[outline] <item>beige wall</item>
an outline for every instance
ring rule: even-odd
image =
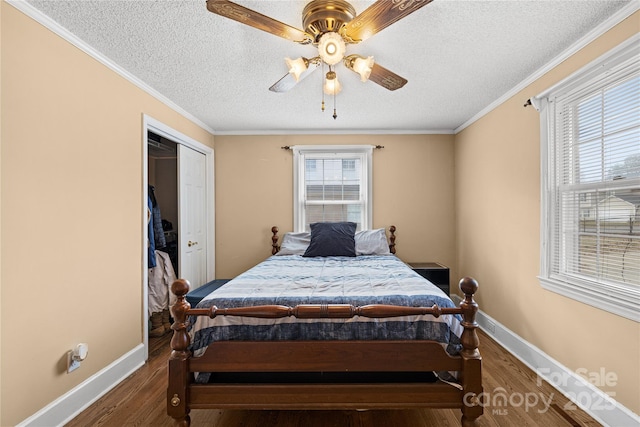
[[[397,229],[397,256],[406,261],[438,261],[455,268],[453,135],[334,135],[330,136],[290,135],[285,136],[216,136],[216,270],[218,278],[233,277],[270,255],[270,227],[278,225],[282,233],[293,229],[293,154],[281,146],[317,144],[357,144],[384,145],[384,149],[373,151],[373,228],[395,225]],[[451,277],[457,277],[454,270]]]
[[[2,211],[1,332],[2,426],[14,425],[35,413],[129,351],[142,342],[142,253],[143,178],[142,119],[143,112],[207,145],[213,146],[213,136],[4,2],[1,2],[1,113],[1,203]],[[80,342],[89,343],[89,356],[78,371],[66,375],[66,352]]]
[[[496,109],[457,135],[455,139],[457,236],[458,267],[461,275],[474,275],[481,283],[477,298],[483,311],[572,370],[583,368],[596,373],[602,368],[618,374],[618,385],[612,388],[602,387],[605,391],[615,393],[615,399],[636,413],[640,413],[640,324],[575,301],[543,289],[538,282],[540,251],[540,151],[539,114],[532,108],[523,108],[524,101],[554,84],[637,32],[640,27],[640,13],[632,16],[564,62]]]

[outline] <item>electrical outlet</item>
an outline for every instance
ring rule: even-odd
[[[73,351],[69,351],[67,354],[67,373],[70,373],[80,367],[81,362],[78,360],[74,359],[74,355]]]

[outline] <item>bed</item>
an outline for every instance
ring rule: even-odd
[[[190,426],[190,409],[254,409],[266,410],[460,408],[462,426],[472,426],[483,412],[480,352],[475,319],[478,307],[473,298],[479,286],[473,278],[463,278],[459,284],[465,299],[457,307],[441,290],[416,273],[395,256],[395,227],[390,227],[388,241],[384,228],[355,233],[355,225],[345,233],[349,254],[341,254],[343,234],[336,240],[336,228],[343,233],[344,223],[317,226],[327,231],[306,233],[286,233],[280,246],[277,226],[272,228],[272,256],[235,278],[206,297],[193,309],[185,299],[190,284],[181,278],[171,285],[177,301],[171,308],[174,320],[168,369],[167,412],[178,426]]]

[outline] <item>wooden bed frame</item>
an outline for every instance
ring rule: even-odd
[[[293,307],[273,305],[224,309],[220,308],[192,309],[185,299],[190,284],[181,278],[170,286],[178,300],[170,309],[174,319],[168,370],[167,412],[177,426],[190,426],[190,409],[308,410],[355,409],[458,408],[462,411],[461,423],[464,427],[476,425],[476,420],[483,413],[482,396],[481,361],[475,318],[478,306],[472,298],[479,286],[475,280],[467,277],[458,283],[465,297],[457,308],[423,307],[408,307],[376,304],[358,307],[346,304],[306,304]],[[193,358],[189,349],[188,316],[234,316],[272,318],[294,316],[298,318],[350,318],[356,316],[378,318],[430,314],[434,316],[459,314],[463,317],[462,350],[458,356],[450,356],[436,341],[223,341],[211,343],[202,356]],[[194,382],[194,372],[212,372],[231,375],[235,373],[281,375],[288,373],[385,373],[392,376],[408,372],[417,374],[434,371],[459,371],[459,384],[441,382],[359,381],[350,382],[262,381],[227,381],[219,383],[198,384]],[[395,253],[395,227],[391,226],[390,248]],[[277,253],[277,227],[273,227],[273,253]]]

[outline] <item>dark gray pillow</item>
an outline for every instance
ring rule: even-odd
[[[357,224],[352,222],[327,222],[323,223],[316,223],[310,224],[311,234],[311,241],[303,256],[308,257],[347,256],[352,257],[356,257],[355,246],[355,233]]]

